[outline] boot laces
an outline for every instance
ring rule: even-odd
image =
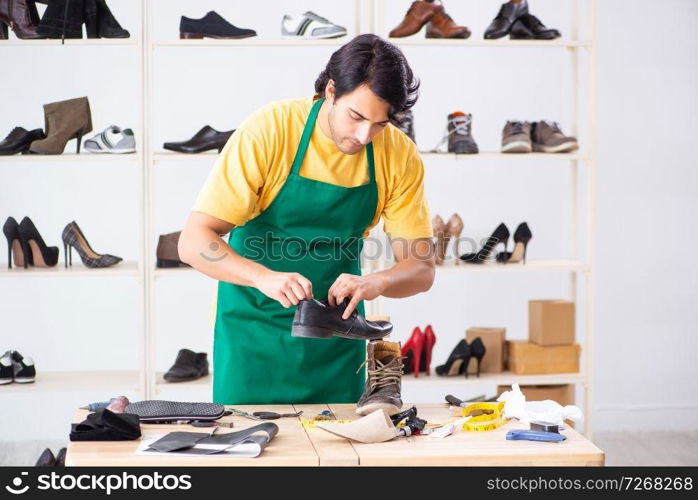
[[[403,365],[402,360],[406,357],[400,356],[394,358],[389,362],[385,364],[379,360],[375,360],[376,365],[376,369],[368,369],[368,378],[370,382],[370,391],[373,392],[378,389],[387,386],[400,383],[403,372]],[[360,366],[356,373],[360,371],[363,366],[367,364],[368,360],[367,358]]]
[[[458,135],[467,136],[471,134],[472,120],[472,116],[468,114],[465,115],[455,116],[449,119],[441,139],[433,150],[435,152],[443,152],[442,148],[448,141],[451,135]],[[453,125],[453,129],[449,131],[449,125]]]

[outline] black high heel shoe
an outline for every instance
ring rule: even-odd
[[[24,217],[20,223],[18,229],[23,252],[25,256],[31,255],[31,258],[24,258],[24,267],[27,268],[30,260],[35,267],[52,267],[56,265],[58,261],[59,249],[55,246],[47,246],[34,224],[29,217]]]
[[[85,266],[89,268],[102,268],[112,266],[122,261],[122,258],[108,254],[99,254],[94,251],[76,222],[72,220],[64,229],[62,233],[62,239],[64,243],[65,261],[65,267],[72,266],[72,248],[75,248]]]
[[[465,340],[461,340],[454,348],[445,364],[436,367],[436,373],[441,376],[454,376],[463,374],[465,372],[467,378],[467,367],[472,353],[470,347]]]
[[[13,253],[15,265],[19,267],[28,267],[24,264],[34,265],[30,254],[26,254],[23,249],[19,232],[19,225],[13,217],[8,217],[3,226],[3,232],[7,240],[8,250],[8,269],[12,269],[12,265]]]
[[[487,240],[483,246],[478,252],[460,255],[460,259],[468,263],[476,264],[480,264],[487,260],[493,249],[500,243],[504,244],[504,250],[505,252],[510,234],[508,229],[504,223],[500,223],[491,236]]]
[[[477,358],[477,370],[476,374],[479,379],[480,376],[480,368],[481,362],[486,352],[484,344],[480,337],[476,337],[469,345],[472,357]],[[466,378],[468,377],[468,373],[466,368]]]
[[[496,258],[498,262],[509,263],[517,263],[523,260],[524,265],[526,261],[526,251],[528,242],[532,239],[532,234],[526,222],[522,222],[517,228],[513,236],[514,242],[514,248],[512,252],[500,252]]]

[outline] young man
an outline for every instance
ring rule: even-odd
[[[395,114],[408,110],[416,102],[418,85],[404,56],[396,47],[374,35],[360,35],[336,51],[315,83],[315,96],[271,103],[249,116],[230,138],[199,195],[179,240],[180,259],[219,281],[214,342],[214,401],[222,404],[335,403],[356,402],[363,390],[365,372],[359,369],[366,358],[365,342],[341,338],[317,339],[291,337],[291,322],[299,300],[326,297],[332,306],[349,299],[345,319],[357,308],[363,313],[362,300],[380,296],[407,297],[430,289],[434,278],[430,218],[423,190],[423,166],[415,144],[389,121]],[[397,263],[390,269],[361,276],[359,254],[364,238],[382,215]],[[227,245],[218,236],[231,232]]]

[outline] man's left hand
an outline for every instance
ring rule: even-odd
[[[359,276],[345,273],[342,273],[335,281],[328,291],[328,301],[331,306],[335,306],[342,303],[347,297],[351,298],[349,303],[343,315],[343,319],[348,319],[361,300],[371,300],[382,294],[384,287],[383,281],[380,276],[372,275]]]

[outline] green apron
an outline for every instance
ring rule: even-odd
[[[219,281],[218,288],[213,357],[213,402],[225,404],[355,403],[362,394],[365,380],[365,367],[357,371],[365,360],[366,342],[340,338],[320,339],[291,337],[291,326],[296,307],[286,308],[257,289]],[[361,275],[359,254],[363,245],[363,233],[373,219],[377,205],[377,193],[372,143],[367,144],[369,183],[354,187],[344,187],[303,177],[299,174],[323,98],[313,104],[304,128],[291,170],[283,186],[268,208],[246,224],[231,230],[228,243],[238,253],[275,271],[300,273],[312,282],[314,298],[325,299],[329,288],[341,273]],[[357,309],[364,314],[362,302]]]

